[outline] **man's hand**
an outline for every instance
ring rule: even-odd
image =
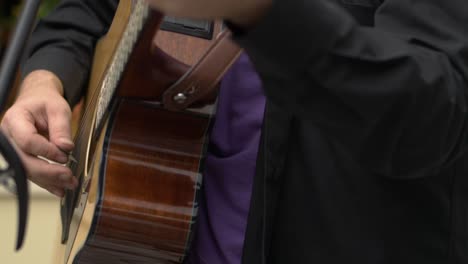
[[[77,182],[70,169],[59,164],[51,164],[37,156],[43,157],[58,163],[66,163],[68,159],[68,153],[73,149],[74,145],[71,139],[71,109],[63,97],[63,89],[60,80],[51,72],[39,70],[33,72],[26,77],[21,87],[18,98],[11,108],[6,112],[1,124],[1,128],[16,148],[26,168],[29,178],[35,183],[61,198],[64,194],[64,188],[71,189],[77,187]]]
[[[255,25],[260,18],[264,15],[272,4],[272,0],[145,0],[154,8],[168,15],[190,18],[209,19],[225,19],[231,21],[239,26],[247,28]]]

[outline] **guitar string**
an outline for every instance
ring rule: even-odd
[[[84,127],[83,124],[89,116],[94,114],[94,109],[96,112],[96,123],[95,128],[98,128],[113,96],[120,80],[121,75],[130,56],[131,52],[144,25],[149,14],[149,8],[144,1],[137,1],[128,22],[125,30],[116,50],[112,60],[108,68],[104,78],[101,84],[101,88],[94,91],[88,107],[84,112],[80,127]],[[81,129],[79,133],[83,134],[86,130]],[[98,109],[96,110],[96,100],[97,104]]]
[[[85,109],[79,124],[79,130],[75,137],[75,149],[79,147],[77,155],[81,155],[81,141],[87,130],[92,128],[90,127],[92,119],[94,113],[96,113],[96,121],[95,129],[99,129],[103,117],[108,107],[120,80],[120,77],[129,58],[132,50],[149,15],[149,6],[143,1],[137,1],[130,15],[129,20],[124,31],[123,36],[120,40],[104,78],[100,85],[100,89],[93,90],[90,100],[89,107]],[[76,170],[78,169],[78,164],[74,162],[69,166],[73,173],[76,174]],[[71,192],[70,198],[74,198],[78,192],[81,192],[81,190],[76,189]],[[69,159],[76,160],[71,152]],[[81,180],[82,178],[80,173],[80,175],[74,175]],[[96,133],[94,129],[91,133]],[[69,214],[72,214],[72,210],[70,210]],[[98,103],[96,107],[96,102]]]

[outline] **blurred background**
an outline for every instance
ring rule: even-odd
[[[16,198],[0,186],[0,253],[1,263],[10,264],[46,264],[57,263],[55,260],[56,251],[59,245],[59,230],[60,226],[59,209],[59,204],[60,200],[47,192],[30,183],[30,189],[31,195],[29,216],[26,236],[24,245],[21,251],[17,252],[14,251],[16,237],[17,223],[17,209]],[[9,39],[10,33],[15,25],[16,19],[21,9],[22,1],[18,0],[0,0],[0,58],[1,58]],[[43,0],[39,14],[40,16],[44,16],[53,9],[60,0]],[[14,91],[9,102],[14,99],[15,93]]]

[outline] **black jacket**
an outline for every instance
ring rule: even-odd
[[[243,256],[243,264],[274,263],[294,263],[425,264],[468,263],[468,116],[467,112],[468,56],[468,3],[463,0],[275,0],[271,10],[256,27],[246,32],[232,26],[236,39],[250,56],[263,80],[268,100]],[[32,39],[30,57],[25,67],[25,73],[38,68],[46,68],[58,74],[65,86],[67,99],[72,103],[76,102],[87,79],[94,43],[107,30],[117,0],[63,0],[59,9],[39,24]]]

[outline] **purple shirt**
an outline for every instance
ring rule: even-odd
[[[204,190],[204,197],[200,202],[199,216],[197,225],[198,230],[193,242],[188,263],[193,264],[240,264],[250,202],[251,194],[265,106],[265,99],[261,86],[261,82],[247,56],[243,53],[238,60],[226,74],[221,84],[217,113],[213,125],[203,178]]]

